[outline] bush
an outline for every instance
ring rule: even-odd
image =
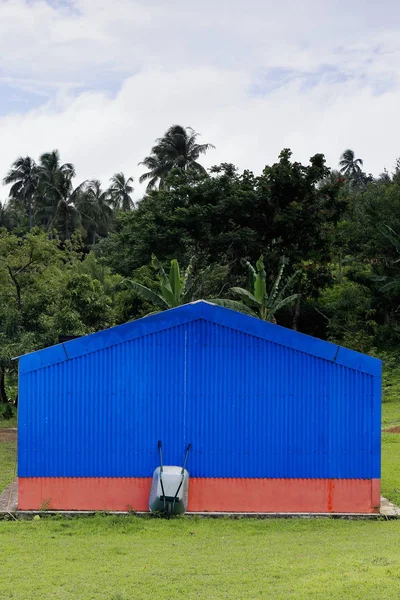
[[[11,420],[14,416],[14,412],[10,404],[7,404],[5,409],[3,410],[1,415],[0,416],[1,419],[6,420]]]

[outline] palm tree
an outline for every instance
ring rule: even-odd
[[[66,190],[70,189],[72,179],[75,175],[75,169],[72,163],[60,164],[60,155],[58,150],[52,150],[54,151],[41,154],[39,162],[39,173],[41,180],[45,180],[50,185],[54,186],[59,190]]]
[[[38,168],[38,175],[39,179],[38,186],[37,211],[38,216],[49,232],[56,221],[61,220],[68,238],[70,232],[67,223],[70,221],[77,222],[76,213],[76,209],[71,199],[72,185],[72,180],[75,175],[75,171],[74,166],[70,163],[61,164],[59,152],[56,150],[41,155]]]
[[[24,208],[29,217],[29,228],[32,229],[33,225],[33,218],[35,198],[39,180],[38,168],[34,160],[30,156],[17,158],[3,181],[6,185],[12,184],[10,190],[9,195],[16,203]]]
[[[159,294],[137,282],[127,279],[126,281],[135,292],[145,300],[163,310],[176,307],[191,301],[193,297],[193,288],[194,282],[193,273],[194,261],[193,257],[181,278],[179,263],[176,259],[171,260],[169,273],[168,276],[159,260],[153,254],[152,259],[153,266],[157,271],[157,275],[160,292]]]
[[[71,197],[64,198],[60,198],[56,208],[56,211],[48,226],[49,233],[53,225],[56,225],[59,234],[61,239],[66,240],[70,239],[71,235],[81,224],[81,216],[77,208],[74,204]]]
[[[96,180],[83,182],[72,194],[70,198],[78,211],[84,228],[89,239],[91,238],[91,244],[95,244],[98,234],[103,235],[107,234],[113,217],[113,213],[111,196],[109,190],[102,191],[100,181]]]
[[[347,148],[342,154],[340,158],[339,164],[341,173],[350,179],[359,180],[362,173],[363,160],[359,158],[355,158],[355,154],[353,150]]]
[[[127,212],[134,208],[134,204],[131,195],[134,190],[132,185],[133,181],[133,177],[126,179],[124,174],[121,172],[116,174],[110,179],[111,185],[109,190],[114,208]]]
[[[139,164],[147,167],[148,171],[139,178],[140,184],[148,180],[147,190],[153,189],[158,182],[160,188],[164,187],[167,175],[174,169],[189,170],[202,175],[207,175],[206,169],[201,164],[197,162],[200,155],[205,153],[210,149],[215,147],[211,144],[198,144],[197,141],[199,134],[189,127],[186,128],[179,125],[172,125],[162,138],[158,138],[154,147],[152,148],[150,156],[147,157]]]
[[[262,319],[267,321],[276,322],[275,315],[277,311],[294,302],[299,296],[299,294],[294,294],[287,296],[284,295],[291,288],[294,281],[301,271],[296,271],[287,281],[282,287],[280,287],[285,265],[285,260],[281,261],[279,270],[269,292],[267,291],[266,278],[266,273],[264,265],[263,256],[261,255],[254,268],[247,260],[242,259],[241,264],[247,268],[250,273],[252,280],[251,291],[243,288],[237,287],[231,288],[231,292],[240,298],[240,301],[225,299],[214,299],[213,302],[231,309],[240,311]]]
[[[63,215],[63,221],[67,215],[72,216],[74,209],[69,199],[72,189],[72,180],[75,175],[75,171],[74,166],[70,163],[61,164],[58,149],[42,154],[39,160],[38,171],[39,181],[38,185],[36,213],[40,222],[41,222],[49,232],[57,220],[59,215]]]

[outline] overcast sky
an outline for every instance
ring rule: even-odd
[[[340,153],[349,146],[363,159],[366,171],[378,174],[386,167],[390,171],[400,153],[400,3],[396,0],[353,0],[302,0],[201,0],[0,0],[0,175],[2,179],[15,157],[28,154],[36,158],[43,152],[59,148],[63,162],[74,162],[79,179],[98,178],[106,183],[111,174],[121,170],[136,178],[136,197],[141,193],[137,180],[143,169],[136,164],[149,152],[155,138],[161,136],[172,123],[192,127],[201,134],[200,141],[213,143],[217,149],[209,152],[203,163],[208,166],[224,161],[259,173],[265,164],[273,162],[282,148],[290,146],[297,160],[306,161],[317,152],[325,153],[329,165],[336,167]]]

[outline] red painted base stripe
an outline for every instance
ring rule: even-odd
[[[317,513],[378,513],[380,501],[380,480],[339,479],[215,479],[191,478],[189,488],[189,512],[240,512]],[[37,510],[43,508],[59,510],[72,510],[147,511],[151,482],[151,478],[19,478],[19,497],[18,506],[20,510]]]
[[[381,490],[380,479],[372,479],[372,504],[373,508],[375,508],[377,512],[379,511],[381,499]]]

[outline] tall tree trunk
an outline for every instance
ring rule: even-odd
[[[30,200],[29,205],[29,230],[31,231],[33,227],[33,220],[32,207],[32,203]]]
[[[21,312],[22,308],[22,307],[21,286],[15,274],[12,269],[8,266],[7,266],[9,273],[11,279],[14,284],[16,292],[16,296],[17,304],[19,312]]]
[[[0,372],[0,404],[4,404],[8,403],[8,399],[5,387],[5,369],[1,369]]]

